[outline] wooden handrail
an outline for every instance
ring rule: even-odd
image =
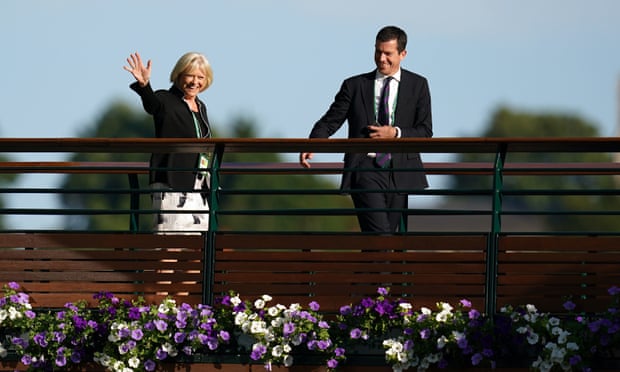
[[[247,153],[292,153],[305,152],[328,153],[377,151],[436,153],[495,153],[501,150],[509,152],[620,152],[620,137],[577,137],[553,138],[473,138],[409,138],[376,140],[366,139],[310,139],[292,138],[288,139],[276,138],[223,138],[201,139],[169,138],[162,139],[148,138],[0,138],[0,152],[70,152],[93,153],[141,153],[164,152],[202,152],[211,150],[218,146],[228,152]]]

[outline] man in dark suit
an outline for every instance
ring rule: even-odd
[[[388,26],[381,29],[376,36],[374,57],[376,69],[370,72],[345,79],[327,112],[316,122],[311,131],[309,138],[329,138],[347,121],[349,138],[387,138],[432,137],[431,99],[427,80],[422,76],[401,68],[400,64],[407,54],[406,48],[407,36],[403,30],[394,26]],[[422,162],[419,153],[396,153],[392,154],[370,153],[347,153],[344,157],[344,170],[341,186],[343,193],[350,193],[355,206],[360,227],[363,232],[390,234],[397,231],[401,217],[408,204],[407,190],[422,189],[428,187],[426,176],[422,171]],[[309,160],[313,157],[313,153],[300,153],[300,165],[310,168]],[[395,168],[409,171],[393,171]]]

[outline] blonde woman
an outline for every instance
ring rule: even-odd
[[[150,82],[152,63],[149,59],[145,65],[138,53],[131,54],[124,69],[132,74],[136,81],[129,87],[140,96],[145,111],[153,116],[156,138],[208,138],[212,136],[206,106],[197,95],[209,88],[213,80],[212,69],[206,57],[199,53],[191,52],[183,55],[177,62],[170,75],[171,88],[153,91]],[[208,167],[208,154],[174,153],[152,153],[150,161],[151,170],[150,177],[150,184],[153,191],[153,208],[160,211],[156,216],[154,223],[154,230],[159,233],[199,233],[208,230],[209,221],[207,196],[208,186],[208,173],[198,170]],[[178,213],[185,210],[189,213]],[[176,213],[165,213],[172,211]]]

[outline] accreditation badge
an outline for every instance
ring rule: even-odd
[[[198,168],[200,169],[200,173],[205,174],[207,173],[207,170],[209,166],[209,158],[207,154],[201,153],[199,159],[199,164]]]

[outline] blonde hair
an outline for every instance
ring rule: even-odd
[[[201,92],[207,89],[213,83],[213,73],[209,62],[205,56],[196,52],[188,52],[179,58],[170,75],[170,82],[176,84],[184,73],[186,73],[196,68],[201,70],[204,74],[206,78],[206,82],[201,90]]]

